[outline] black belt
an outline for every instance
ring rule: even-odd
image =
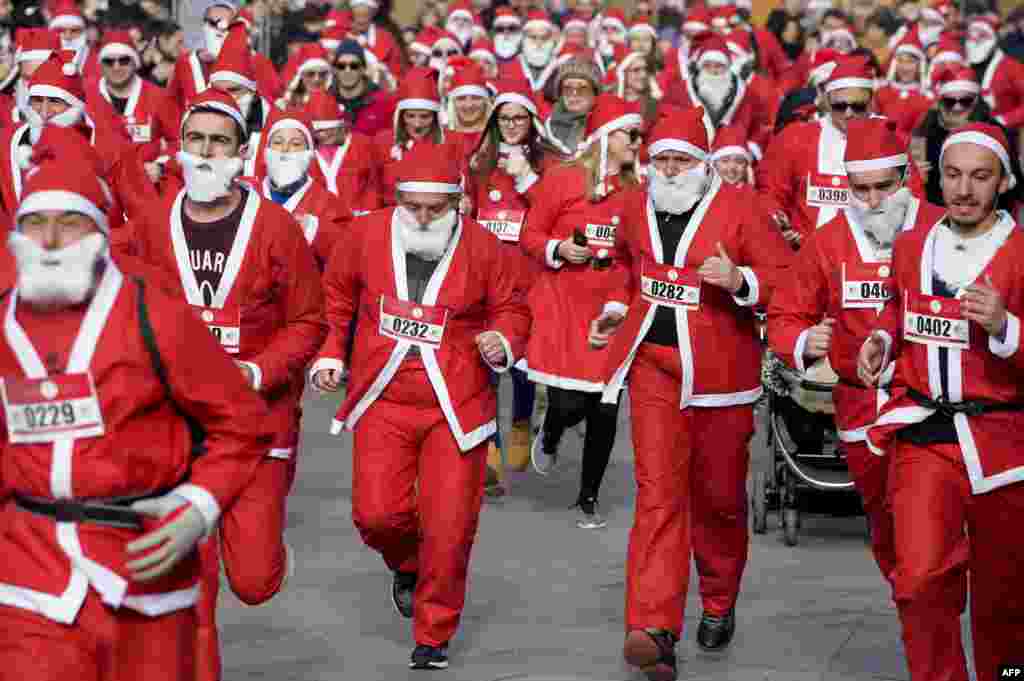
[[[970,416],[978,416],[986,413],[1002,411],[1024,411],[1024,404],[1004,402],[990,402],[979,400],[952,402],[943,398],[936,400],[913,389],[908,389],[908,395],[914,402],[923,407],[934,410],[950,418],[960,413]]]
[[[142,514],[129,508],[130,504],[139,499],[151,496],[126,499],[114,499],[101,502],[47,499],[16,495],[15,502],[19,508],[40,515],[52,518],[59,522],[91,523],[105,526],[139,530],[142,529]]]

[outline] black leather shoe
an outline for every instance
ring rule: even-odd
[[[730,609],[727,613],[721,616],[712,615],[705,612],[702,617],[698,630],[696,639],[699,646],[704,650],[713,651],[722,649],[729,645],[734,635],[736,626],[734,609]]]
[[[416,588],[417,576],[415,573],[408,573],[395,571],[391,591],[392,603],[396,611],[402,616],[406,618],[413,618],[413,613],[414,593]]]
[[[674,635],[667,631],[659,629],[647,630],[639,629],[628,632],[624,646],[624,657],[627,663],[638,668],[645,673],[649,681],[677,681],[677,660],[674,647],[676,642]]]

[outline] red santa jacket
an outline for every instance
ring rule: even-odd
[[[167,94],[177,107],[179,115],[190,100],[209,86],[208,80],[212,64],[200,59],[196,50],[191,50],[180,55],[175,63],[175,67],[167,87]],[[254,51],[251,55],[256,73],[256,81],[260,95],[274,101],[281,95],[283,89],[278,72],[268,58]]]
[[[1008,128],[1018,128],[1024,126],[1024,65],[997,48],[992,56],[981,81],[981,96],[988,105],[997,121]]]
[[[590,349],[587,340],[590,322],[600,314],[603,305],[613,291],[620,291],[624,286],[626,274],[617,263],[615,238],[624,216],[625,194],[616,175],[608,179],[610,193],[602,200],[593,203],[587,196],[587,171],[579,166],[564,166],[548,171],[541,182],[531,190],[531,205],[520,240],[521,249],[544,271],[534,280],[527,299],[534,319],[527,350],[527,363],[531,380],[561,388],[599,393],[604,387],[603,363],[601,355]],[[583,232],[594,255],[613,258],[612,267],[598,271],[590,263],[572,264],[554,257],[560,241],[573,238],[575,229]]]
[[[779,41],[773,33],[763,28],[754,28],[752,32],[757,44],[759,66],[768,78],[775,83],[779,82],[791,65],[791,61],[787,56]]]
[[[676,310],[683,380],[679,408],[690,406],[712,407],[754,403],[762,393],[760,378],[761,353],[752,306],[769,303],[793,255],[778,231],[759,220],[744,192],[723,183],[716,175],[703,199],[697,204],[675,254],[664,254],[653,205],[644,189],[630,192],[625,204],[625,221],[616,236],[616,254],[627,275],[625,287],[606,299],[612,304],[623,300],[628,306],[627,316],[603,354],[607,386],[602,399],[613,403],[626,381],[637,350],[654,321],[656,306],[645,297],[643,277],[653,271],[653,264],[674,265],[680,270],[697,270],[710,256],[717,256],[720,243],[741,271],[750,291],[745,299],[738,299],[718,287],[700,285],[698,310]]]
[[[745,138],[751,138],[757,129],[765,124],[764,120],[755,125],[754,107],[755,103],[747,83],[737,77],[737,90],[732,103],[722,118],[719,127],[735,127],[740,130]],[[697,94],[693,78],[687,78],[682,82],[674,82],[665,92],[665,97],[662,101],[670,105],[686,109],[698,106],[705,106]],[[765,91],[763,84],[759,83],[758,87],[757,96],[762,98],[770,95]],[[764,115],[758,117],[764,119]]]
[[[372,52],[377,59],[384,64],[396,79],[400,79],[404,71],[404,66],[401,49],[390,32],[371,24],[367,32],[356,37],[357,41]]]
[[[895,282],[893,294],[875,328],[887,335],[890,355],[897,362],[890,401],[883,407],[877,421],[867,431],[869,446],[875,454],[884,454],[901,427],[926,420],[934,411],[919,405],[907,395],[910,388],[932,398],[941,397],[941,362],[945,360],[950,402],[979,400],[1024,405],[1024,354],[1021,350],[1021,318],[1024,314],[1024,280],[1020,276],[1020,264],[1024,258],[1024,233],[1008,214],[1001,211],[999,221],[993,228],[995,238],[1005,240],[974,280],[985,281],[988,276],[1005,303],[1009,322],[1003,342],[989,335],[980,325],[965,320],[957,321],[959,302],[951,299],[951,310],[942,310],[929,319],[931,302],[922,303],[918,296],[933,294],[934,242],[943,223],[901,234],[895,245],[893,267]],[[954,421],[961,451],[973,492],[978,495],[1024,479],[1024,411],[998,411],[975,416],[955,414]],[[941,333],[968,345],[939,354],[932,346],[910,341],[907,332],[916,333],[922,330]],[[963,332],[955,333],[960,324]]]
[[[455,229],[450,246],[438,264],[428,284],[421,305],[442,309],[445,328],[438,348],[420,347],[420,358],[409,362],[422,362],[454,438],[464,453],[486,441],[496,430],[496,400],[489,383],[490,372],[474,341],[481,332],[494,329],[503,336],[507,351],[513,358],[521,356],[531,321],[497,240],[475,221],[462,217]],[[350,379],[346,396],[332,424],[332,433],[354,429],[365,411],[374,403],[403,364],[411,346],[409,342],[396,340],[381,332],[384,301],[408,301],[405,256],[391,208],[362,217],[363,226],[333,252],[324,277],[330,333],[311,372],[326,368],[341,369],[352,328],[351,322],[356,319]]]
[[[380,205],[391,206],[395,204],[395,195],[399,162],[405,153],[420,145],[438,146],[438,153],[455,155],[458,159],[459,148],[449,143],[446,139],[439,143],[433,141],[430,137],[420,140],[409,140],[403,145],[396,144],[394,131],[390,130],[381,131],[372,141],[372,154],[374,170],[378,185]]]
[[[338,148],[333,157],[329,160],[318,150],[314,157],[314,163],[323,177],[325,185],[330,193],[340,197],[345,197],[354,212],[362,213],[374,210],[381,206],[381,195],[375,163],[374,143],[370,138],[352,131],[342,146]]]
[[[917,84],[912,85],[888,83],[876,90],[875,99],[875,106],[879,114],[897,122],[900,131],[909,138],[919,121],[934,103],[934,97],[929,92],[923,92]]]
[[[270,442],[266,406],[245,384],[238,370],[187,308],[150,285],[143,290],[147,315],[166,375],[170,392],[157,375],[152,356],[143,339],[137,282],[109,263],[87,310],[73,309],[42,314],[15,303],[15,294],[8,290],[0,299],[5,311],[4,338],[0,343],[0,369],[9,402],[17,399],[16,381],[46,379],[49,374],[41,358],[54,353],[68,359],[62,381],[88,375],[101,411],[102,433],[48,442],[12,442],[11,424],[4,415],[4,439],[0,453],[5,493],[50,499],[109,499],[175,492],[192,502],[211,529],[247,483]],[[197,602],[199,562],[195,551],[165,576],[148,583],[133,583],[126,568],[125,544],[140,536],[136,530],[62,522],[21,510],[10,501],[2,507],[0,604],[28,610],[59,623],[73,624],[90,588],[98,591],[107,605],[155,616],[193,606]],[[202,456],[195,457],[190,430],[178,409],[194,418],[205,430]],[[41,393],[48,385],[35,383]]]
[[[110,102],[110,96],[105,79],[101,78],[94,87],[87,91],[87,101],[90,111],[98,117],[103,117],[112,125],[123,127],[132,144],[139,148],[140,156],[144,162],[152,161],[169,149],[176,149],[179,137],[177,112],[174,103],[170,101],[163,89],[141,78],[136,78],[124,112],[120,114]]]
[[[131,234],[130,253],[164,274],[166,287],[185,299],[213,327],[227,328],[221,337],[227,341],[233,328],[237,332],[236,346],[224,345],[233,358],[249,365],[257,375],[258,390],[272,409],[275,438],[273,456],[287,459],[293,452],[298,436],[299,403],[304,385],[304,371],[327,335],[320,276],[310,248],[294,219],[281,207],[260,197],[256,191],[249,191],[235,240],[223,266],[223,276],[210,308],[206,308],[190,263],[190,254],[181,223],[185,191],[158,205],[125,228]]]
[[[307,242],[311,249],[321,274],[325,269],[327,261],[335,246],[342,238],[352,217],[352,211],[347,196],[343,199],[328,192],[321,182],[308,176],[306,183],[281,206],[293,216],[302,229]],[[264,178],[260,186],[263,197],[271,201],[271,186],[268,178]]]
[[[544,99],[542,93],[549,80],[557,75],[558,63],[557,57],[552,57],[551,61],[540,72],[536,78],[532,76],[532,72],[527,64],[524,56],[521,54],[499,65],[499,73],[498,80],[503,81],[516,81],[527,84],[539,102]]]
[[[879,409],[889,397],[886,389],[870,390],[862,385],[856,371],[857,356],[864,339],[874,327],[887,297],[894,288],[890,253],[878,252],[861,227],[852,221],[847,209],[815,233],[801,248],[787,277],[787,285],[778,288],[768,309],[768,337],[772,350],[791,366],[805,372],[804,355],[809,329],[827,317],[835,320],[828,360],[842,381],[833,391],[839,437],[845,442],[862,442],[865,438],[865,427],[875,421]],[[929,227],[943,216],[943,208],[912,198],[901,231]]]

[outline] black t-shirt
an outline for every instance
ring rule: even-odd
[[[234,211],[221,219],[210,222],[196,222],[187,215],[183,204],[181,218],[191,266],[202,294],[205,306],[211,305],[222,278],[226,262],[237,233],[242,213],[248,199],[248,192],[242,189],[243,197]]]
[[[111,94],[110,99],[111,104],[113,107],[119,114],[124,115],[126,108],[127,108],[128,98],[122,98]]]
[[[663,249],[662,265],[674,262],[676,251],[693,213],[692,209],[680,215],[675,215],[665,212],[656,212],[657,223]],[[678,345],[675,309],[671,307],[661,305],[656,308],[655,317],[644,339],[645,342],[674,347]]]

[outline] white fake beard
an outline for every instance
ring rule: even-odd
[[[538,68],[547,66],[550,62],[554,52],[555,45],[555,41],[549,41],[538,47],[530,41],[524,41],[522,45],[522,53],[526,61],[531,67]]]
[[[85,301],[96,285],[97,263],[107,255],[107,237],[101,233],[91,234],[70,245],[58,250],[46,250],[30,238],[19,232],[11,232],[7,242],[17,264],[17,278],[18,294],[21,299],[35,307],[46,308],[77,305]]]
[[[432,261],[440,259],[446,250],[456,222],[456,213],[454,209],[423,227],[405,207],[399,205],[396,209],[396,215],[401,228],[400,237],[407,253]]]
[[[448,28],[458,39],[462,46],[468,45],[471,42],[473,30],[471,26],[458,31]]]
[[[706,193],[709,183],[708,170],[706,164],[702,163],[673,177],[669,178],[658,170],[652,162],[649,168],[649,192],[656,211],[679,215],[691,210]]]
[[[84,113],[82,108],[72,106],[64,112],[45,121],[40,114],[30,107],[24,112],[26,120],[29,125],[30,140],[33,145],[39,140],[45,125],[53,125],[57,127],[73,127],[79,124],[82,120]]]
[[[523,33],[514,33],[513,35],[505,34],[495,37],[494,42],[495,54],[502,59],[509,59],[515,56],[519,50],[523,40]]]
[[[241,158],[235,157],[229,158],[207,159],[180,150],[175,156],[182,167],[188,199],[200,203],[210,203],[230,195],[234,180],[242,172],[243,162]]]
[[[62,38],[60,41],[62,50],[75,52],[76,56],[86,47],[87,41],[87,35],[83,32],[79,37],[72,40],[66,40]]]
[[[973,65],[982,63],[989,58],[996,46],[996,38],[991,38],[983,41],[974,41],[968,40],[965,44],[965,51],[968,62]]]
[[[731,91],[733,74],[727,71],[720,75],[714,76],[701,72],[696,76],[696,89],[698,93],[706,102],[710,107],[716,111],[720,110],[725,100]]]
[[[227,35],[227,31],[221,31],[213,27],[204,24],[203,29],[203,36],[205,48],[213,57],[217,57],[226,39]]]
[[[287,152],[280,152],[267,148],[265,152],[265,158],[271,183],[278,188],[288,187],[306,176],[313,156],[313,151]]]
[[[877,210],[871,210],[867,203],[863,202],[851,193],[849,197],[849,206],[854,218],[867,233],[884,249],[890,249],[897,233],[903,224],[908,209],[911,196],[910,189],[902,187],[884,200]]]
[[[937,24],[924,28],[920,28],[918,33],[920,41],[926,49],[939,40],[940,37],[943,30],[943,26]]]

